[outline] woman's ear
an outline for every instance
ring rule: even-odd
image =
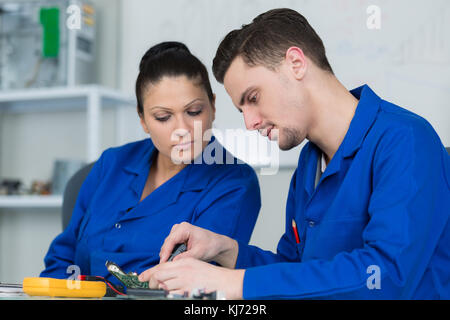
[[[213,94],[213,98],[211,102],[212,114],[212,123],[215,119],[215,115],[216,109],[215,105],[216,99],[216,94]]]
[[[286,55],[285,59],[287,66],[297,80],[302,80],[304,77],[306,73],[308,65],[307,60],[303,52],[300,48],[296,47],[291,47],[286,51]]]
[[[149,134],[149,130],[146,123],[145,124],[144,116],[143,114],[139,112],[139,108],[137,111],[140,119],[140,123],[142,127],[144,132],[148,134]]]

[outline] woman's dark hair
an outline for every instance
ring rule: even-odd
[[[183,43],[177,42],[163,42],[150,48],[144,55],[141,60],[139,68],[139,74],[136,81],[136,93],[139,115],[143,116],[143,93],[146,87],[149,83],[156,84],[165,76],[180,76],[184,75],[189,79],[195,80],[205,89],[210,101],[213,102],[213,94],[209,80],[207,69],[199,59],[195,57]]]
[[[233,61],[237,56],[241,56],[246,64],[250,66],[262,65],[270,69],[276,68],[285,56],[287,50],[292,46],[296,46],[302,49],[305,55],[311,59],[318,67],[333,74],[333,71],[327,59],[324,46],[321,39],[305,18],[299,13],[291,9],[282,8],[271,10],[259,15],[249,25],[243,25],[241,29],[234,30],[227,34],[220,44],[213,62],[213,73],[218,82],[223,83],[225,74]]]

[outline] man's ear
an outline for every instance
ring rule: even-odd
[[[297,80],[302,80],[305,75],[307,70],[308,64],[308,62],[303,52],[300,48],[296,47],[290,47],[286,52],[285,60],[287,65],[287,66]]]

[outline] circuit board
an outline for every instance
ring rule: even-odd
[[[139,288],[149,288],[149,283],[147,282],[143,282],[139,281],[138,276],[138,274],[134,272],[125,273],[118,265],[113,262],[109,261],[106,261],[106,266],[108,271],[120,281],[126,288],[130,288],[134,289]]]

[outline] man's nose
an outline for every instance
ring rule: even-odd
[[[262,119],[257,111],[253,110],[251,110],[248,108],[243,108],[242,113],[243,111],[244,120],[247,130],[256,130],[260,127],[262,123]]]

